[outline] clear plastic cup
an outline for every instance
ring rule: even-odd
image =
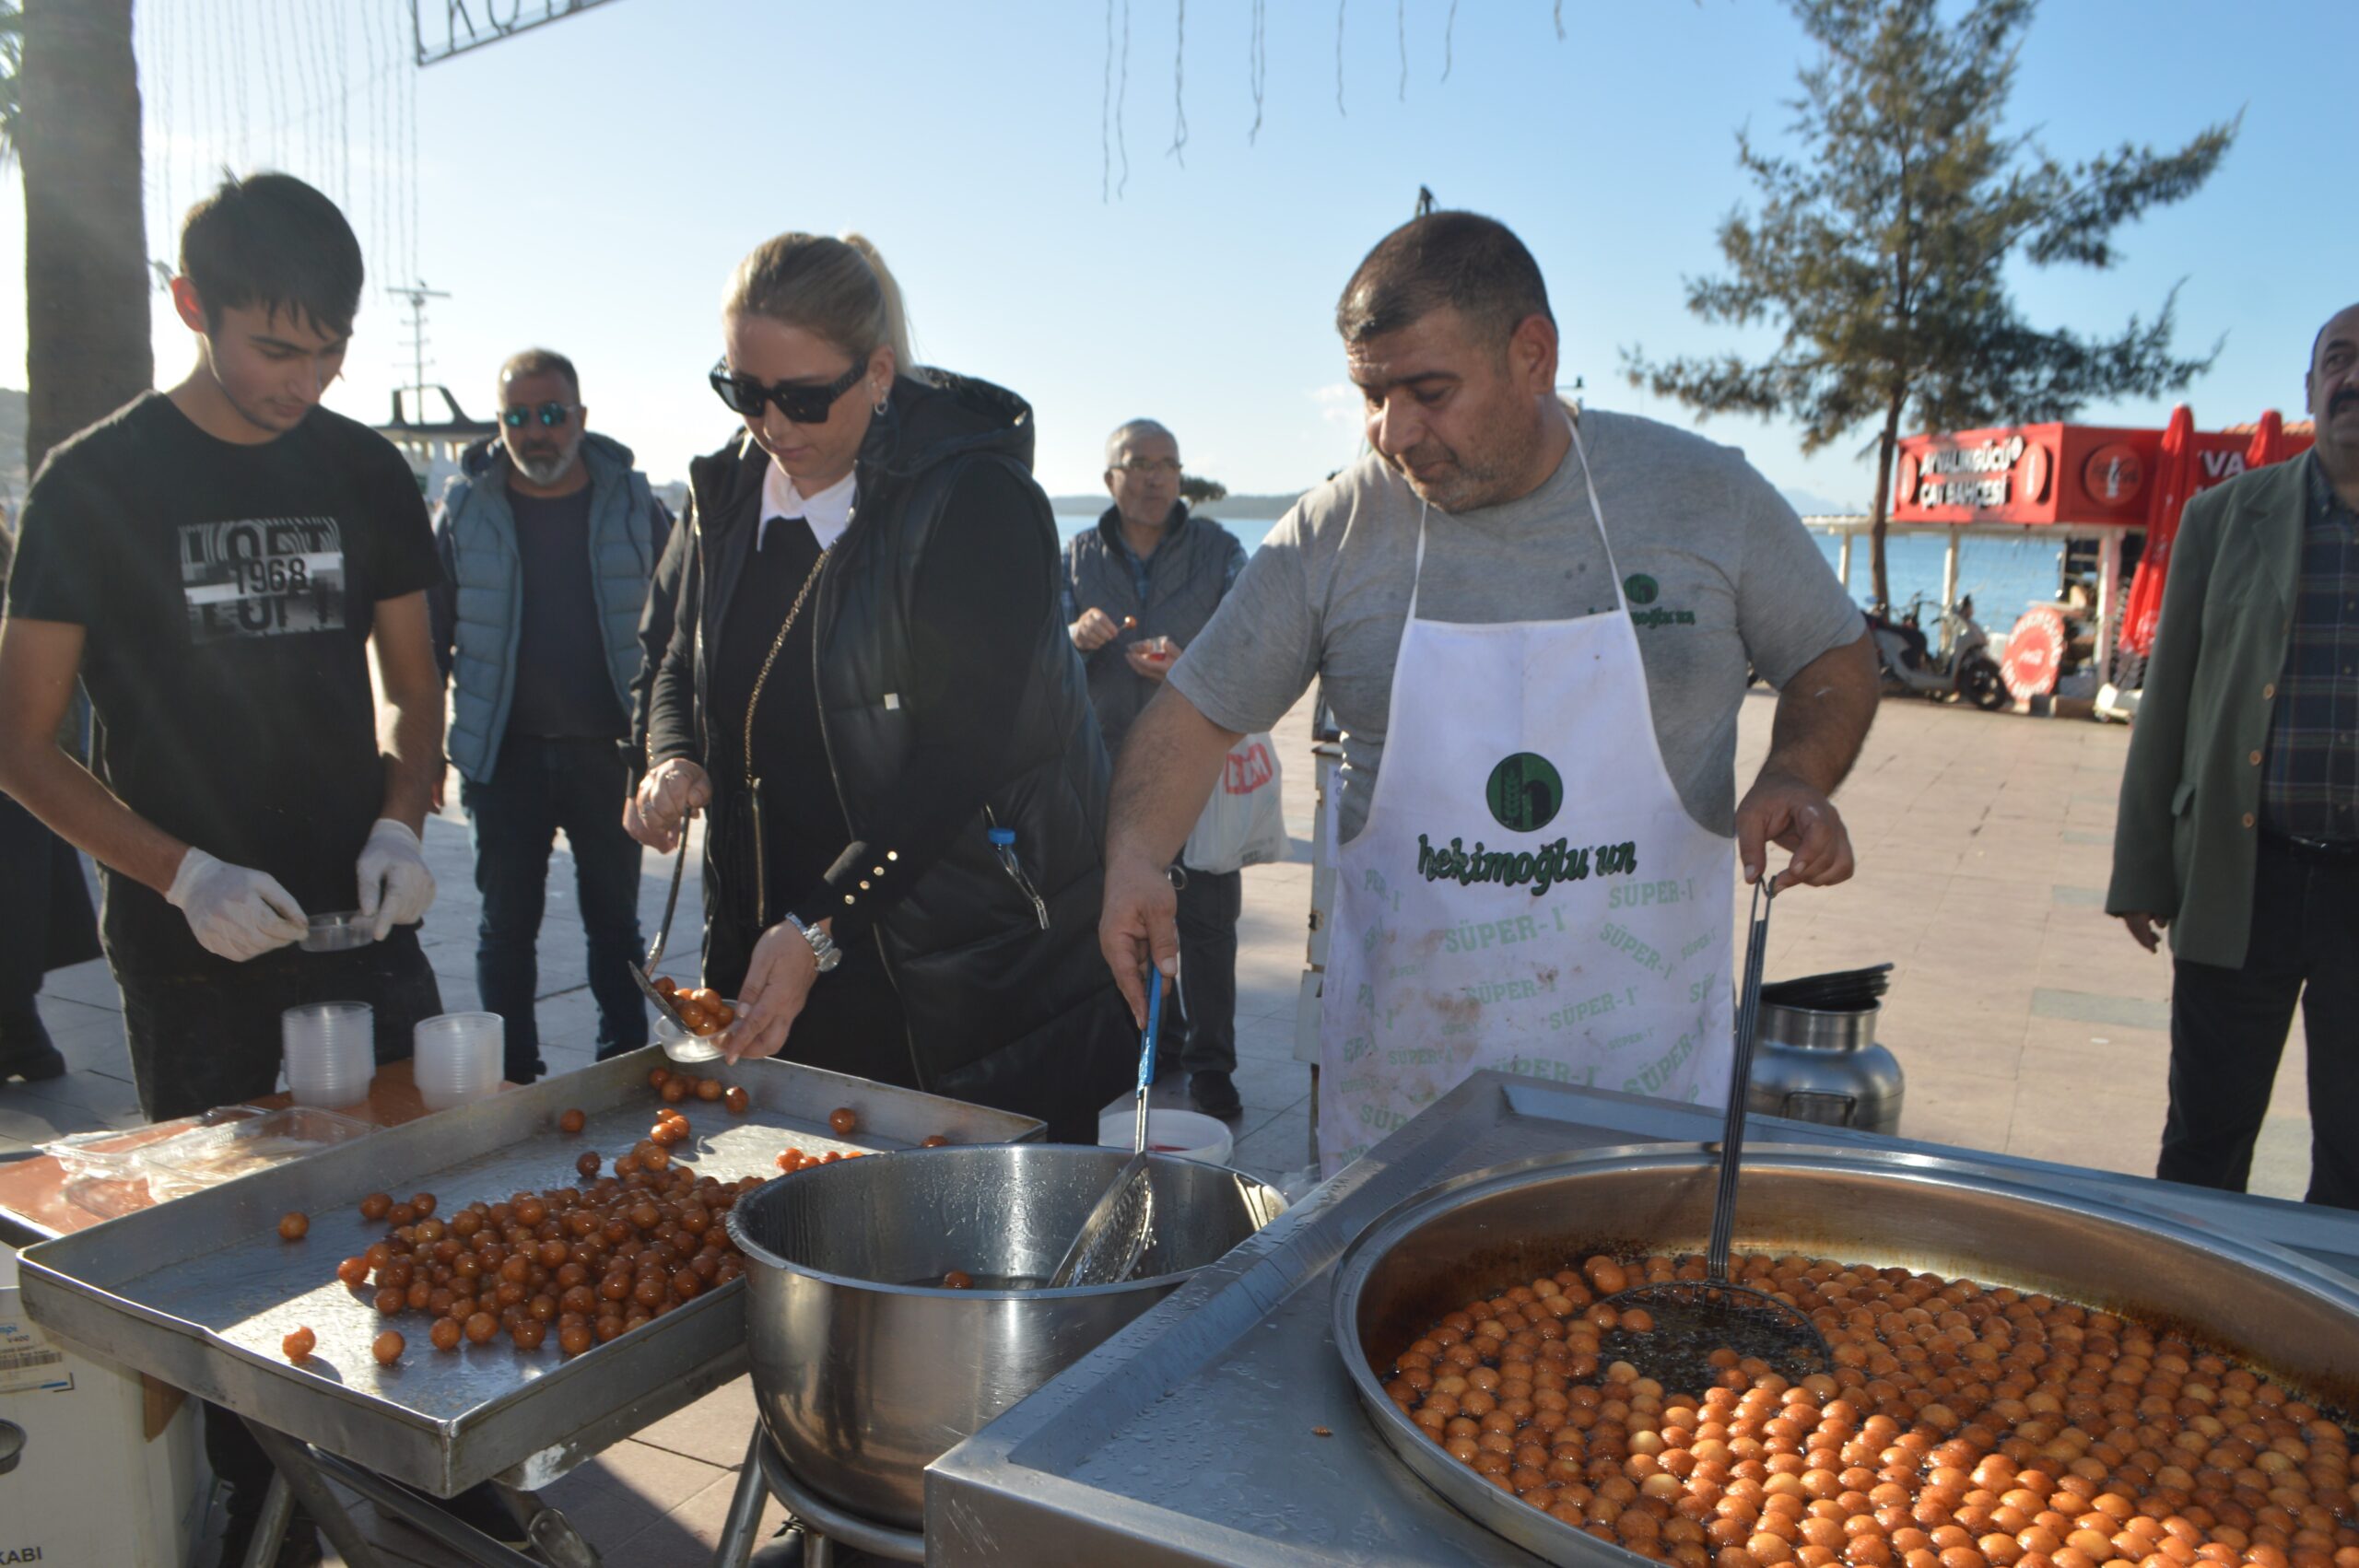
[[[499,1014],[485,1012],[445,1013],[419,1022],[414,1033],[413,1080],[428,1110],[442,1110],[489,1095],[498,1089],[504,1060],[504,1022]]]
[[[363,1002],[343,1001],[299,1005],[282,1012],[283,1063],[291,1097],[299,1105],[328,1108],[353,1106],[367,1099],[375,1071],[374,1023],[371,1006]]]

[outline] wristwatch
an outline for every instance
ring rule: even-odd
[[[817,973],[826,974],[838,967],[843,954],[829,932],[821,927],[807,924],[790,912],[784,915],[783,919],[804,937],[814,954]]]

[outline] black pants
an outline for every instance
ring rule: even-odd
[[[480,908],[475,974],[482,1006],[505,1021],[505,1074],[511,1082],[531,1082],[544,1071],[536,1024],[537,947],[554,836],[563,830],[573,853],[580,909],[587,938],[587,980],[599,1013],[597,1055],[600,1059],[644,1046],[649,1038],[646,1007],[628,967],[643,954],[638,918],[641,848],[620,826],[628,777],[613,740],[511,737],[503,745],[488,782],[464,781],[461,798],[473,829]]]
[[[1238,926],[1241,912],[1242,872],[1215,873],[1187,869],[1185,883],[1178,891],[1177,928],[1180,942],[1180,981],[1184,996],[1187,1025],[1178,1059],[1185,1071],[1234,1071],[1237,1065],[1235,1016]]]
[[[2162,1179],[2240,1191],[2247,1186],[2254,1150],[2296,1002],[2303,1008],[2308,1047],[2307,1075],[2313,1165],[2306,1201],[2359,1210],[2359,859],[2314,860],[2265,837],[2258,851],[2251,934],[2245,965],[2238,970],[2177,960],[2172,1002],[2170,1100],[2157,1174]]]
[[[381,942],[339,954],[307,954],[291,947],[274,951],[226,973],[193,978],[141,977],[116,972],[135,1088],[144,1117],[156,1122],[272,1094],[281,1064],[281,1012],[290,1005],[337,1000],[367,1001],[373,1010],[376,1059],[380,1064],[411,1056],[415,1024],[442,1011],[437,980],[419,946],[416,927],[396,928]]]
[[[77,855],[12,799],[0,794],[0,866],[7,878],[8,895],[0,900],[0,1045],[5,1045],[11,1025],[39,1023],[34,1001],[47,970],[100,955],[96,923]]]

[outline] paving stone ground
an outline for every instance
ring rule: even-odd
[[[2151,1173],[2166,1097],[2168,960],[2142,953],[2100,909],[2127,731],[2084,722],[2029,719],[1888,699],[1852,778],[1837,797],[1856,843],[1860,872],[1849,885],[1781,899],[1773,921],[1767,972],[1771,978],[1891,961],[1897,968],[1878,1033],[1907,1073],[1902,1130],[1911,1137],[2117,1171]],[[1240,924],[1237,1165],[1269,1180],[1309,1162],[1309,1078],[1293,1053],[1309,897],[1312,786],[1307,704],[1279,729],[1293,853],[1287,862],[1249,870]],[[755,1413],[743,1380],[625,1441],[550,1491],[609,1562],[649,1568],[708,1562]],[[52,1083],[0,1087],[0,1157],[62,1133],[137,1121],[117,996],[102,963],[53,974],[41,1005],[74,1071]],[[541,950],[540,1024],[546,1055],[558,1072],[591,1062],[596,1017],[582,975],[583,935],[566,852],[554,858]],[[474,1007],[475,895],[466,828],[454,812],[430,824],[426,844],[441,892],[424,935],[449,1008]],[[2298,1021],[2255,1164],[2253,1191],[2298,1199],[2307,1177],[2308,1128]],[[1744,705],[1739,777],[1749,778],[1766,748],[1773,699],[1758,692]],[[364,1516],[393,1562],[437,1562],[420,1538]],[[646,930],[660,919],[668,867],[647,859],[640,910]],[[687,978],[697,949],[692,932],[676,936],[665,970]],[[681,895],[684,913],[700,906],[693,885]],[[1183,1102],[1167,1081],[1157,1103]]]

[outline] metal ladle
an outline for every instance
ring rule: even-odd
[[[1676,1280],[1636,1285],[1603,1299],[1620,1314],[1641,1309],[1653,1318],[1652,1328],[1641,1332],[1618,1327],[1601,1335],[1601,1361],[1626,1361],[1670,1390],[1698,1394],[1715,1386],[1722,1371],[1708,1359],[1716,1352],[1732,1349],[1742,1359],[1757,1359],[1791,1383],[1829,1370],[1833,1361],[1826,1342],[1810,1318],[1792,1305],[1730,1279],[1729,1263],[1753,1059],[1756,1043],[1768,913],[1776,895],[1766,869],[1754,889],[1743,981],[1735,1021],[1733,1057],[1704,1280]]]

